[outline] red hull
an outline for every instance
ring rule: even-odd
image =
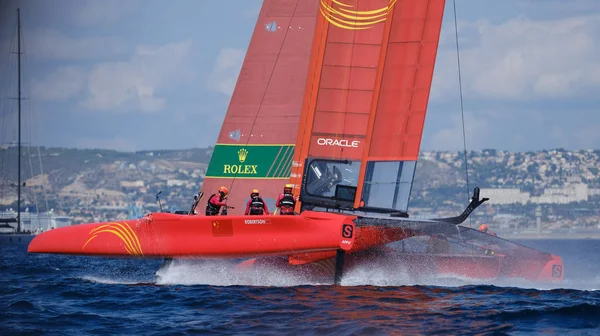
[[[408,237],[404,229],[399,228],[369,227],[355,228],[352,220],[357,217],[331,213],[306,211],[298,216],[194,216],[163,213],[152,213],[141,219],[115,222],[84,224],[56,229],[38,235],[29,245],[28,252],[37,253],[56,253],[94,255],[114,255],[154,257],[192,256],[201,257],[238,257],[268,255],[280,255],[291,256],[295,264],[309,263],[317,260],[331,258],[339,248],[350,251],[359,251],[382,245]],[[351,230],[351,236],[345,235],[343,231],[345,225]]]
[[[343,230],[354,230],[353,217],[326,213],[308,212],[300,216],[223,216],[215,217],[180,215],[164,213],[152,213],[139,220],[75,225],[45,232],[35,237],[28,247],[28,252],[37,253],[56,253],[90,255],[111,255],[153,257],[193,256],[198,257],[229,257],[236,258],[248,256],[275,255],[286,255],[297,253],[322,251],[349,250],[353,245],[353,237],[343,237]]]
[[[493,281],[503,279],[521,279],[537,283],[561,283],[564,278],[562,259],[553,255],[547,262],[546,259],[521,261],[512,260],[503,256],[469,255],[436,255],[421,253],[408,253],[400,254],[387,252],[382,255],[369,253],[363,254],[348,255],[345,270],[350,272],[354,268],[365,266],[372,270],[377,269],[390,270],[401,269],[405,275],[414,280],[438,278],[453,278],[486,281]],[[237,267],[244,269],[255,267],[267,267],[272,270],[274,266],[278,269],[294,272],[304,277],[308,276],[315,281],[330,282],[333,278],[335,270],[335,258],[325,259],[306,264],[292,265],[285,258],[260,258],[247,260]],[[556,269],[561,268],[558,274]]]
[[[412,231],[401,227],[367,226],[356,227],[353,222],[357,216],[320,212],[306,211],[298,216],[224,216],[214,217],[181,215],[165,213],[152,213],[141,219],[118,222],[85,224],[55,229],[36,236],[29,246],[28,252],[112,256],[216,258],[230,258],[272,256],[283,256],[286,265],[306,266],[319,271],[333,271],[335,252],[339,249],[347,251],[347,263],[349,267],[366,259],[375,263],[383,259],[395,260],[416,274],[422,272],[484,279],[507,278],[522,278],[533,281],[558,282],[563,280],[563,264],[559,257],[533,250],[528,256],[520,255],[507,256],[499,254],[487,257],[482,248],[468,255],[450,254],[391,253],[389,247],[377,248],[389,243],[405,239],[417,234]]]
[[[523,279],[534,282],[554,282],[559,283],[563,281],[564,277],[564,273],[562,272],[563,264],[560,257],[549,255],[549,258],[522,260],[515,258],[509,258],[505,256],[445,255],[406,254],[399,256],[399,261],[412,267],[410,271],[414,274],[435,274],[439,276],[458,277],[462,277],[471,279],[490,280],[501,279],[505,278],[510,279]],[[556,266],[560,267],[560,273],[552,274],[552,268]]]

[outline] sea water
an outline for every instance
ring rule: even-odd
[[[22,247],[5,247],[1,249],[0,274],[0,334],[84,335],[89,334],[132,335],[229,334],[408,334],[538,334],[542,333],[600,335],[600,240],[551,240],[517,241],[560,256],[565,263],[565,282],[558,285],[543,285],[513,280],[503,280],[490,284],[467,279],[426,279],[414,284],[400,269],[375,269],[364,266],[345,273],[341,286],[311,282],[307,279],[279,272],[232,272],[232,263],[216,261],[200,265],[180,263],[161,268],[162,260],[27,254]]]

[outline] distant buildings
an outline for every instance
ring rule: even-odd
[[[481,188],[480,193],[481,198],[486,197],[490,199],[489,203],[492,204],[502,205],[509,204],[517,204],[515,203],[525,204],[530,201],[531,197],[529,192],[523,192],[518,188]]]
[[[124,188],[143,188],[145,184],[143,180],[137,180],[135,181],[120,181],[120,186]]]
[[[583,183],[567,184],[563,187],[544,188],[543,193],[539,196],[533,196],[528,192],[522,192],[520,188],[481,188],[481,197],[486,197],[490,198],[490,204],[496,204],[500,205],[509,204],[525,204],[529,203],[544,204],[565,204],[573,202],[577,202],[588,201],[589,196],[600,195],[600,188],[588,188],[588,185]]]

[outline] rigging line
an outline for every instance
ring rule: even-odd
[[[16,61],[13,66],[12,60],[13,50],[15,46],[17,37],[16,37],[18,29],[15,21],[15,31],[10,41],[6,55],[6,68],[9,74],[3,79],[5,80],[2,86],[2,94],[0,98],[0,112],[2,116],[2,131],[0,134],[0,144],[6,143],[8,145],[0,156],[0,176],[8,182],[10,179],[8,175],[10,171],[7,167],[6,176],[5,175],[5,167],[10,163],[11,153],[11,147],[9,141],[9,134],[8,124],[12,122],[11,113],[10,114],[14,102],[11,98],[15,96],[11,90],[11,84],[16,81],[15,75],[16,71],[12,71],[12,69],[16,70],[17,68]],[[4,197],[5,195],[6,188],[0,188],[0,197]],[[7,194],[11,194],[8,191]]]
[[[28,100],[28,104],[27,107],[28,111],[29,127],[29,139],[30,147],[33,142],[32,136],[35,136],[37,141],[38,145],[36,146],[39,166],[40,174],[42,181],[40,184],[46,208],[46,212],[50,213],[50,209],[48,199],[47,192],[43,178],[44,174],[41,155],[39,145],[40,141],[39,136],[39,129],[36,127],[40,124],[35,124],[31,121],[32,115],[36,110],[31,106],[34,104],[34,99],[30,96]],[[30,65],[27,48],[25,43],[23,43],[23,58],[25,65],[25,69],[32,69],[27,65]],[[25,89],[28,94],[31,95],[30,81],[26,79],[25,84]],[[57,201],[58,209],[63,209],[60,206],[60,202],[57,195]],[[21,31],[22,40],[25,41],[25,33]],[[39,207],[37,203],[37,197],[36,199],[36,207],[38,210],[39,215]],[[49,175],[46,180],[50,183]],[[34,117],[35,121],[40,119]],[[35,132],[34,128],[36,128],[38,132]]]
[[[408,105],[408,111],[411,111],[417,84],[418,72],[418,66],[414,71],[412,90],[409,100]],[[425,39],[427,21],[424,21],[423,25],[423,29],[421,33],[420,45],[418,49],[417,60],[417,64],[420,64],[420,59],[423,49],[423,42]],[[408,207],[410,203],[410,196],[414,184],[414,180],[415,174],[417,168],[418,158],[413,168],[412,178],[410,183],[409,196],[406,205],[406,211],[408,211]],[[431,2],[428,2],[426,8],[425,17],[428,17]],[[404,133],[406,134],[408,130],[408,118],[404,128]],[[404,162],[400,168],[398,172],[401,176],[404,166]],[[422,134],[423,129],[421,129]],[[402,146],[404,147],[404,143]]]
[[[288,33],[291,29],[291,25],[297,11],[298,5],[301,0],[297,0],[294,10],[287,25],[283,39],[273,66],[273,68],[270,74],[263,94],[255,116],[247,139],[245,145],[247,146],[249,142],[251,137],[263,104],[265,98],[278,63],[280,58],[281,52],[287,38]],[[238,174],[233,177],[230,188],[229,193],[230,195],[233,189],[233,185],[236,179]]]
[[[8,103],[0,105],[0,112],[2,115],[2,134],[0,141],[2,143],[8,140],[7,128],[7,124],[6,119],[9,119],[10,112],[12,106],[7,106],[9,101],[13,101],[13,92],[11,92],[12,85],[14,80],[16,83],[16,79],[12,76],[15,76],[17,67],[16,62],[14,62],[14,68],[13,65],[13,49],[16,43],[16,31],[13,37],[12,37],[8,47],[8,51],[6,53],[6,59],[3,59],[4,66],[5,67],[1,68],[6,70],[7,75],[4,76],[1,88],[2,88],[2,94],[0,98],[2,102],[6,101]]]
[[[458,30],[457,23],[456,0],[453,0],[454,23],[456,44],[457,63],[458,71],[458,76],[460,97],[461,117],[464,154],[465,171],[466,181],[467,197],[469,197],[470,193],[467,152],[466,139],[465,125],[464,118],[464,108],[462,86],[461,68],[459,46]],[[469,216],[469,226],[471,227],[472,222],[472,218]]]
[[[31,115],[31,100],[28,100],[27,109],[27,128],[28,144],[27,148],[28,158],[30,166],[30,172],[32,181],[36,175],[34,175],[33,163],[31,151],[33,127]],[[33,193],[35,205],[37,216],[37,228],[40,229],[41,227],[39,218],[40,216],[40,210],[38,197],[38,193],[35,188],[29,188],[29,191]],[[29,95],[30,92],[28,82],[29,81],[25,80],[25,92]],[[43,179],[40,184],[43,189]],[[25,68],[27,68],[28,63],[24,62],[25,64]],[[23,56],[25,56],[25,51],[23,47]],[[33,230],[33,223],[31,223],[31,227]],[[43,178],[43,175],[40,175],[40,178]],[[27,57],[23,57],[24,59]]]
[[[27,119],[28,122],[23,126],[27,126],[27,130],[26,133],[28,137],[27,154],[30,167],[30,177],[32,181],[35,176],[33,166],[32,156],[31,152],[32,134],[31,111],[30,102],[28,102]],[[31,187],[25,190],[32,192],[37,215],[37,227],[40,228],[40,224],[39,217],[40,213],[39,209],[39,202],[36,190]],[[23,44],[21,54],[19,55],[22,59],[25,54],[25,43],[21,43]],[[24,79],[25,92],[29,93],[28,86],[28,81]],[[21,68],[22,76],[26,78],[24,69],[26,69],[28,64],[24,64],[24,67]],[[23,34],[22,30],[19,30],[21,41],[23,41]],[[32,221],[30,228],[33,229],[33,223]]]

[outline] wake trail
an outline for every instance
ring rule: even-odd
[[[287,268],[261,266],[261,269],[245,268],[239,268],[237,263],[231,261],[215,260],[175,260],[171,263],[165,265],[156,272],[157,279],[155,284],[166,285],[193,285],[289,287],[307,285],[321,286],[326,285],[333,285],[333,279],[329,281],[316,280],[309,275],[295,272]],[[542,284],[520,279],[501,279],[495,280],[477,279],[440,274],[425,276],[417,278],[410,277],[403,267],[388,267],[381,265],[374,266],[366,264],[345,271],[341,284],[343,286],[418,286],[457,287],[479,285],[492,285],[498,287],[510,287],[541,290],[568,289],[590,291],[597,291],[600,287],[600,275],[592,279],[565,279],[561,284]]]

